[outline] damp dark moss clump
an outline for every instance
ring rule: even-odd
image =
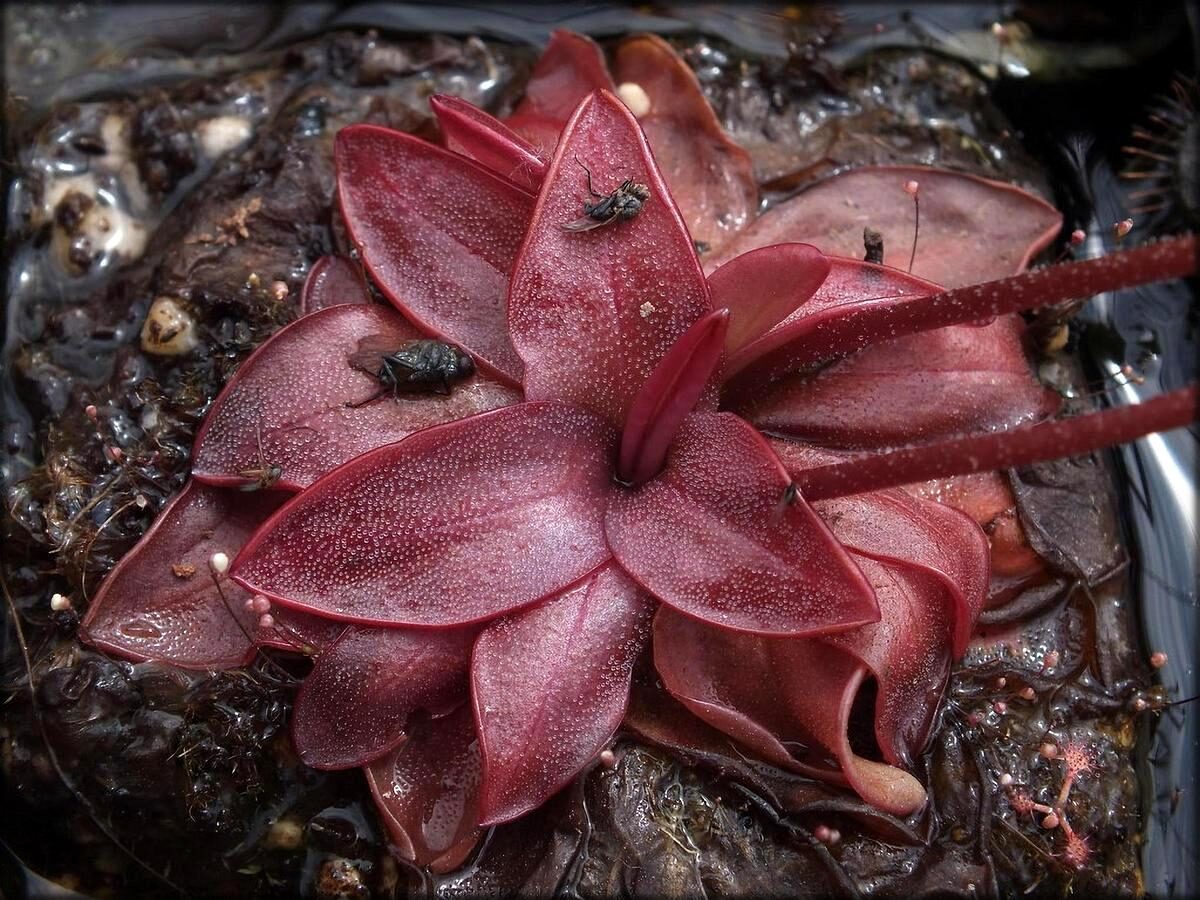
[[[954,676],[932,744],[917,768],[932,802],[908,821],[884,815],[830,788],[748,761],[729,745],[682,755],[631,731],[620,736],[611,766],[599,766],[536,814],[493,831],[462,870],[437,877],[403,868],[391,855],[358,772],[320,773],[299,764],[284,727],[304,662],[264,656],[246,670],[212,675],[112,660],[79,645],[74,630],[90,594],[187,479],[193,437],[213,398],[250,351],[295,316],[300,287],[316,258],[350,249],[333,212],[332,138],[342,125],[365,120],[432,137],[426,97],[442,90],[501,111],[515,98],[534,51],[475,39],[388,40],[375,34],[341,32],[249,60],[235,76],[192,79],[56,106],[17,129],[11,267],[25,274],[14,294],[9,354],[11,432],[5,461],[4,582],[9,622],[2,663],[7,702],[0,742],[7,842],[37,873],[93,896],[392,897],[425,890],[447,895],[573,890],[582,896],[897,894],[1138,893],[1138,788],[1134,765],[1151,676],[1139,660],[1107,470],[1098,459],[1009,473],[1025,525],[1051,572],[1020,587]],[[922,162],[1042,187],[1045,180],[987,100],[985,84],[965,65],[929,53],[894,49],[840,70],[819,57],[833,29],[779,61],[752,60],[714,39],[679,40],[728,129],[751,153],[770,202],[833,170],[858,164]],[[1064,811],[1075,831],[1087,837],[1086,866],[1071,863],[1061,826],[1048,827],[1024,803],[1054,804],[1066,767],[1042,747],[1086,745],[1092,766],[1073,783]],[[1064,392],[1081,379],[1064,356],[1054,354]]]

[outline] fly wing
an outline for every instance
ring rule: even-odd
[[[368,334],[359,340],[356,351],[350,354],[347,359],[350,366],[374,377],[378,377],[384,358],[395,353],[398,348],[394,339],[382,333]]]
[[[598,219],[588,215],[562,225],[563,230],[571,232],[586,232],[606,225],[613,221],[613,217],[602,219]]]

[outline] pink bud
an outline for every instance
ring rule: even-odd
[[[1162,651],[1155,651],[1150,658],[1150,663],[1153,668],[1158,669],[1164,667],[1168,661],[1168,656],[1166,652]]]
[[[1070,245],[1077,246],[1083,243],[1086,239],[1086,232],[1082,229],[1075,229],[1071,234],[1069,240]]]
[[[1027,686],[1018,693],[1022,698],[1028,701],[1033,701],[1036,697],[1036,693],[1033,687]]]
[[[1052,669],[1058,665],[1060,660],[1060,653],[1056,650],[1050,650],[1045,655],[1043,661],[1043,670],[1047,670]]]
[[[1003,701],[997,701],[993,703],[993,708],[996,713],[1003,715],[1007,710],[1007,704]]]
[[[1056,828],[1059,824],[1059,817],[1054,813],[1050,813],[1043,818],[1041,823],[1043,828],[1050,829]]]
[[[1058,748],[1054,743],[1046,742],[1040,746],[1039,751],[1042,756],[1047,759],[1056,759],[1058,755]]]
[[[1127,218],[1113,224],[1114,235],[1118,240],[1129,234],[1133,227],[1133,219]]]
[[[909,180],[904,185],[904,191],[913,197],[917,196],[919,189],[919,182],[915,180]]]
[[[599,762],[606,768],[611,769],[615,767],[617,762],[615,754],[611,749],[604,749],[599,755]]]

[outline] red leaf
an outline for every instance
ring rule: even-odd
[[[985,327],[951,326],[875,345],[811,374],[798,374],[781,378],[738,412],[767,432],[831,446],[869,449],[923,442],[966,432],[1000,430],[1042,419],[1058,409],[1058,397],[1035,380],[1021,346],[1022,322],[1016,317],[1004,317]]]
[[[314,263],[303,286],[299,305],[301,315],[332,306],[346,304],[366,304],[371,302],[371,297],[359,263],[343,256],[323,256]]]
[[[161,661],[189,669],[225,669],[246,665],[256,653],[251,635],[255,618],[243,608],[249,595],[226,577],[220,578],[224,601],[213,579],[209,559],[218,550],[231,558],[256,528],[277,508],[282,498],[274,493],[243,494],[189,482],[158,516],[152,527],[106,578],[91,602],[81,626],[81,637],[90,644],[129,659]]]
[[[465,704],[445,717],[421,723],[395,750],[365,769],[368,784],[390,837],[403,858],[441,875],[458,868],[478,842],[482,831],[477,827],[481,763],[470,706]]]
[[[729,359],[726,367],[727,377],[733,379],[727,392],[737,395],[754,396],[775,380],[822,359],[814,349],[823,346],[819,332],[824,323],[838,320],[860,304],[879,304],[934,295],[942,291],[939,286],[888,268],[837,257],[826,257],[831,269],[817,292],[795,311],[761,337],[751,341]]]
[[[714,309],[727,308],[730,312],[730,324],[726,342],[726,353],[733,354],[765,334],[796,311],[818,291],[830,273],[830,261],[811,245],[792,243],[760,248],[735,257],[710,274],[707,279]]]
[[[521,364],[507,337],[505,301],[508,277],[533,207],[530,196],[472,161],[401,132],[370,125],[354,125],[337,132],[335,147],[340,207],[348,229],[366,267],[386,297],[426,332],[462,346],[493,373],[517,386],[521,381]]]
[[[564,593],[536,607],[487,626],[477,641],[472,662],[472,693],[484,764],[484,782],[480,824],[494,824],[513,819],[540,805],[571,780],[604,748],[620,723],[627,705],[631,668],[648,635],[652,602],[614,565],[609,565]]]
[[[915,166],[879,166],[853,169],[824,180],[763,215],[711,264],[715,265],[734,254],[785,241],[810,242],[829,255],[863,258],[863,227],[871,227],[883,234],[886,264],[907,270],[912,250],[915,211],[913,199],[903,188],[910,179],[919,183],[920,228],[913,274],[950,288],[992,280],[1024,270],[1031,259],[1048,246],[1061,229],[1061,214],[1044,200],[1011,185],[947,170]]]
[[[588,37],[566,30],[556,30],[537,62],[527,83],[522,101],[508,121],[507,125],[547,155],[552,153],[560,131],[582,100],[594,91],[603,89],[611,91],[615,89],[600,47]]]
[[[362,628],[350,625],[335,644],[321,652],[296,697],[292,721],[292,740],[304,764],[320,769],[340,769],[359,766],[386,753],[404,738],[410,715],[421,709],[434,718],[443,716],[462,704],[475,628],[430,630]]]
[[[825,639],[855,656],[871,669],[878,686],[875,714],[875,737],[887,763],[907,767],[922,750],[947,679],[951,661],[951,631],[954,620],[954,598],[944,580],[911,565],[879,561],[858,553],[853,556],[875,591],[881,610],[880,621]]]
[[[461,98],[445,95],[434,95],[429,102],[437,118],[447,148],[475,160],[488,169],[523,190],[537,194],[547,171],[547,163],[536,149],[499,120]]]
[[[608,558],[601,522],[610,483],[614,436],[602,421],[580,410],[554,404],[522,404],[421,431],[400,442],[366,453],[324,477],[289,503],[257,532],[233,565],[234,576],[245,585],[280,601],[318,614],[368,624],[447,626],[485,620],[547,598],[590,572]]]
[[[870,587],[833,535],[801,498],[788,503],[789,477],[762,437],[747,423],[730,414],[695,414],[685,421],[671,450],[664,473],[636,491],[614,489],[605,522],[609,545],[621,566],[657,598],[679,610],[725,628],[767,634],[821,634],[877,620],[879,614]]]
[[[618,82],[637,84],[649,99],[649,110],[638,118],[692,237],[716,249],[755,220],[760,199],[749,155],[725,133],[691,68],[685,63],[667,42],[655,35],[636,35],[623,40],[615,51],[613,68]]]
[[[654,624],[655,664],[668,690],[700,718],[738,740],[768,762],[838,783],[848,783],[861,797],[884,811],[905,815],[917,809],[925,800],[924,789],[911,775],[895,767],[861,758],[850,749],[847,731],[851,706],[867,672],[866,666],[824,640],[767,638],[712,628],[662,606]],[[837,766],[826,761],[825,754],[831,755]]]
[[[618,476],[631,486],[641,485],[660,471],[671,443],[683,420],[696,406],[721,358],[729,316],[728,310],[720,309],[708,314],[695,323],[666,354],[636,395],[627,418],[621,441],[618,468]],[[715,398],[711,396],[706,408],[715,409]]]
[[[598,412],[620,427],[637,390],[686,329],[710,310],[708,292],[690,239],[632,115],[613,95],[597,92],[582,104],[564,132],[512,275],[509,298],[509,322],[512,339],[525,364],[525,391],[530,400],[558,399]],[[638,215],[585,232],[570,232],[562,227],[580,218],[589,195],[584,165],[590,168],[596,191],[609,193],[627,179],[647,186],[651,194]]]
[[[384,389],[379,380],[348,362],[363,340],[370,337],[395,348],[423,336],[396,313],[376,305],[352,305],[322,310],[297,320],[274,335],[246,360],[214,403],[197,436],[192,474],[199,480],[215,485],[253,484],[253,478],[240,474],[274,464],[282,470],[276,487],[294,491],[306,487],[337,466],[369,450],[399,440],[418,430],[518,402],[520,394],[480,372],[452,387],[450,393],[386,395],[354,408],[346,404],[361,403]]]

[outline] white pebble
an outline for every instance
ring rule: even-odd
[[[141,332],[141,348],[148,353],[161,356],[180,356],[191,352],[198,344],[194,319],[178,299],[168,296],[160,296],[153,301]]]
[[[201,148],[204,155],[211,159],[215,159],[234,149],[250,138],[252,131],[250,121],[244,116],[224,115],[200,122],[197,128]]]
[[[636,118],[643,118],[651,111],[651,101],[645,90],[639,84],[631,82],[624,82],[617,87],[617,96],[626,105]]]

